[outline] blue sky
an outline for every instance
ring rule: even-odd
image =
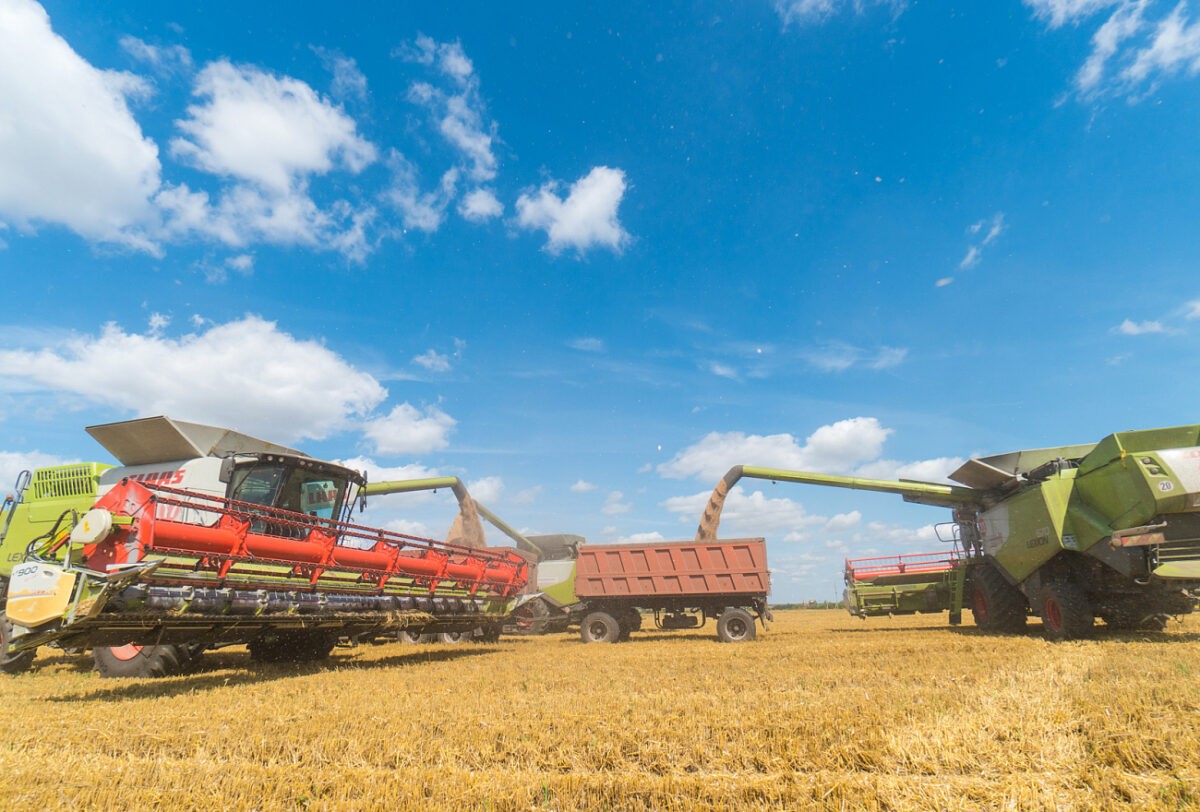
[[[293,5],[287,14],[251,4],[87,4],[0,0],[0,266],[7,309],[0,321],[0,478],[31,464],[104,457],[82,426],[154,413],[230,426],[368,469],[372,478],[454,473],[512,525],[534,532],[578,532],[593,541],[690,537],[715,480],[734,463],[940,480],[968,455],[1097,440],[1110,431],[1194,422],[1200,288],[1195,275],[1200,194],[1200,10],[1187,1],[1031,0],[981,4],[809,0],[682,4],[388,6]],[[929,549],[944,512],[886,496],[748,482],[729,500],[724,533],[768,537],[777,602],[835,596],[843,557]],[[375,499],[370,520],[439,536],[453,517],[448,495]]]

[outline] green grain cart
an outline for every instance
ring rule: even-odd
[[[924,572],[910,571],[901,558],[891,570],[871,576],[847,566],[847,605],[854,614],[914,613],[920,611],[950,611],[951,622],[957,622],[965,603],[979,628],[1000,632],[1022,631],[1030,614],[1041,616],[1045,635],[1052,640],[1090,636],[1097,617],[1115,629],[1162,629],[1168,617],[1193,612],[1200,594],[1200,425],[1112,433],[1096,444],[1027,450],[970,460],[950,475],[959,485],[906,481],[889,481],[743,466],[733,467],[715,488],[697,533],[698,542],[716,538],[721,510],[729,489],[742,477],[894,493],[908,501],[950,508],[953,512],[953,538],[960,550]]]

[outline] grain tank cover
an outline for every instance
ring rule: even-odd
[[[950,475],[951,480],[981,490],[992,490],[1003,486],[1018,477],[1057,459],[1078,460],[1084,457],[1095,448],[1097,444],[1085,444],[1057,447],[1025,450],[979,458],[970,459]]]
[[[276,453],[307,457],[302,452],[224,428],[176,420],[163,415],[86,427],[86,431],[125,466],[133,466],[213,456],[224,456],[241,453]]]

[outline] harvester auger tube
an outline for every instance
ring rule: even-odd
[[[731,468],[717,484],[705,508],[695,538],[697,542],[709,542],[717,539],[722,509],[729,492],[740,479],[750,478],[890,493],[902,495],[906,501],[945,507],[955,507],[981,503],[981,493],[971,488],[916,481],[892,481],[740,465]]]

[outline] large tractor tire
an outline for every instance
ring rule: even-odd
[[[580,630],[581,640],[585,643],[615,643],[621,638],[621,627],[617,620],[609,613],[602,611],[594,611],[584,617]]]
[[[1083,639],[1092,636],[1094,629],[1094,614],[1087,596],[1080,587],[1071,581],[1059,580],[1049,582],[1043,590],[1041,612],[1044,637],[1052,641]]]
[[[22,673],[30,669],[36,655],[36,649],[29,650],[14,654],[8,654],[8,646],[12,632],[12,624],[4,614],[0,614],[0,673],[15,674]]]
[[[1024,595],[1007,581],[992,565],[984,564],[975,568],[972,574],[973,585],[972,610],[975,623],[981,630],[1002,633],[1020,633],[1025,629],[1027,617],[1026,602]]]
[[[642,618],[640,612],[636,609],[630,608],[621,612],[617,617],[620,628],[619,640],[623,641],[628,640],[632,632],[640,630],[642,625]]]
[[[146,646],[130,644],[117,647],[97,647],[92,650],[95,668],[103,678],[149,678],[173,676],[185,673],[193,667],[195,661],[200,652],[187,645],[152,645]]]
[[[326,632],[314,630],[290,630],[269,633],[247,645],[252,659],[258,662],[269,663],[299,663],[320,661],[326,659],[336,644],[336,637]]]
[[[729,607],[721,614],[717,621],[717,632],[718,640],[722,642],[744,642],[756,640],[756,628],[753,616],[744,609],[737,607]]]

